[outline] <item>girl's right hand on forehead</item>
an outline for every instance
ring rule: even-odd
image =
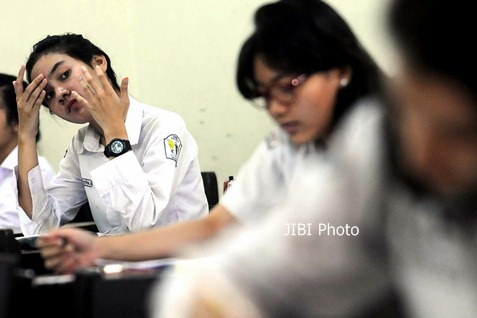
[[[47,83],[47,81],[43,74],[38,75],[24,90],[23,84],[23,80],[25,72],[25,67],[23,64],[18,72],[17,79],[13,83],[16,95],[16,99],[18,111],[19,123],[19,136],[24,136],[31,137],[35,139],[39,129],[39,111],[46,94],[44,89]]]

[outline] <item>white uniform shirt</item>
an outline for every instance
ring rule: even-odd
[[[18,212],[18,200],[16,187],[14,180],[14,168],[18,162],[18,149],[16,146],[0,165],[0,228],[5,229],[9,228],[13,230],[14,233],[21,233],[20,222]],[[52,179],[55,174],[54,170],[45,157],[39,156],[39,166],[40,166],[44,184],[46,184]]]
[[[363,211],[374,214],[373,207],[362,209],[369,202],[365,196],[375,191],[378,179],[360,170],[350,169],[342,172],[336,165],[345,165],[345,161],[338,153],[346,153],[345,157],[359,165],[363,163],[372,164],[376,146],[360,141],[361,134],[352,129],[353,134],[342,137],[338,127],[329,142],[326,152],[327,164],[317,164],[317,160],[304,160],[299,171],[289,186],[288,196],[265,217],[253,224],[219,236],[209,245],[201,246],[194,251],[190,251],[184,256],[216,256],[187,266],[182,264],[177,271],[171,271],[169,275],[163,276],[157,285],[151,303],[151,317],[176,318],[188,317],[190,307],[173,305],[178,302],[190,305],[194,304],[193,296],[200,290],[208,294],[208,285],[212,289],[217,285],[231,289],[223,291],[228,299],[248,299],[256,305],[260,317],[355,317],[360,315],[346,314],[364,310],[378,298],[390,291],[385,273],[368,261],[370,255],[363,250],[362,233],[367,231],[362,223]],[[349,237],[318,235],[319,223],[335,226],[359,226],[360,232],[357,237]],[[354,117],[357,122],[374,122],[380,118],[366,113]],[[367,186],[355,188],[354,177]],[[295,235],[288,235],[291,224],[295,225]],[[248,312],[236,316],[256,317]],[[298,231],[298,224],[303,224],[304,233]],[[346,147],[341,145],[341,139],[348,140]]]
[[[302,163],[307,159],[321,166],[324,157],[323,150],[313,143],[297,146],[291,143],[287,134],[278,128],[258,146],[252,155],[241,168],[233,182],[233,186],[229,187],[222,197],[220,203],[238,220],[244,224],[254,223],[271,209],[282,204],[289,189],[289,185],[293,178],[302,173],[305,168]]]
[[[82,204],[88,201],[96,224],[100,233],[115,234],[162,226],[180,221],[198,218],[208,214],[208,205],[202,180],[198,157],[198,147],[193,137],[187,129],[183,120],[178,114],[141,103],[130,96],[130,104],[125,124],[132,151],[110,160],[103,154],[104,148],[100,143],[100,135],[90,126],[82,127],[74,138],[60,164],[59,173],[46,188],[43,187],[37,167],[29,172],[29,181],[33,202],[33,219],[38,226],[28,234],[42,233],[71,221]],[[23,212],[19,215],[28,222],[28,217]]]
[[[196,291],[207,292],[219,284],[230,287],[217,296],[225,295],[223,304],[227,304],[226,299],[248,299],[255,305],[248,309],[262,317],[364,317],[387,303],[392,295],[398,295],[405,317],[419,318],[444,317],[477,317],[477,230],[474,224],[459,224],[444,218],[440,204],[428,198],[417,199],[404,184],[391,177],[384,154],[382,112],[375,104],[357,108],[342,130],[329,143],[328,155],[331,162],[317,170],[312,170],[297,183],[290,185],[301,190],[288,197],[287,203],[272,213],[259,224],[242,228],[239,233],[227,233],[210,246],[196,250],[192,256],[217,256],[202,264],[198,263],[171,273],[167,279],[163,276],[155,291],[156,300],[151,301],[153,317],[187,317],[190,307],[173,305],[178,303],[191,305]],[[288,236],[291,224],[311,224]]]

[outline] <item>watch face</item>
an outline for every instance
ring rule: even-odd
[[[111,145],[110,147],[112,152],[116,154],[118,154],[122,152],[124,148],[124,146],[122,142],[120,141],[114,141]]]

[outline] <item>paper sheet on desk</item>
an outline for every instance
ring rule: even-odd
[[[170,258],[165,258],[163,259],[159,259],[143,261],[138,261],[134,262],[130,261],[123,261],[103,259],[98,259],[95,261],[95,265],[102,268],[104,272],[116,272],[128,270],[153,270],[168,267],[173,267],[175,271],[186,270],[190,266],[192,266],[198,262],[202,262],[206,258],[192,259]]]
[[[160,259],[144,261],[138,261],[134,262],[128,261],[123,261],[103,259],[98,259],[95,261],[95,265],[104,268],[102,269],[111,268],[115,268],[112,266],[117,266],[123,270],[132,270],[130,269],[136,270],[157,269],[163,267],[172,265],[176,265],[182,261],[181,259],[173,258],[167,258],[163,259]]]
[[[61,284],[65,284],[69,283],[74,282],[75,278],[76,277],[72,274],[53,274],[49,275],[40,275],[33,277],[32,282],[32,286],[50,285]]]

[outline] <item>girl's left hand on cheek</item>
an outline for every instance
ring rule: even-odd
[[[76,92],[73,92],[73,97],[80,103],[84,105],[90,112],[97,123],[102,128],[104,135],[108,131],[113,130],[119,125],[124,125],[129,105],[128,84],[128,78],[124,78],[121,83],[121,90],[118,94],[114,89],[109,81],[107,76],[102,70],[100,66],[96,66],[95,71],[97,76],[97,80],[90,74],[87,68],[83,66],[81,69],[83,74],[78,74],[78,80],[84,91],[87,96],[87,100]]]

